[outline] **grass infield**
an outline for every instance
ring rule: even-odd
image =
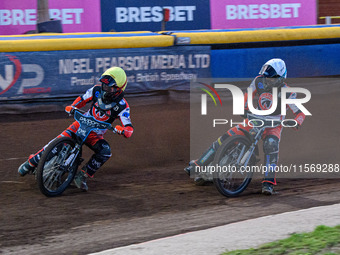
[[[226,252],[221,255],[287,255],[285,254],[294,255],[315,255],[340,255],[340,225],[333,227],[329,227],[321,225],[316,228],[313,232],[307,233],[293,234],[288,238],[281,240],[265,244],[255,249],[253,248],[245,250],[238,250]]]

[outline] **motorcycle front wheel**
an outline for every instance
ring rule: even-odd
[[[247,187],[251,181],[252,177],[252,171],[244,171],[245,169],[241,168],[239,162],[242,157],[247,151],[252,143],[245,136],[239,135],[228,137],[225,141],[224,141],[217,151],[212,165],[216,168],[213,175],[213,181],[215,186],[221,195],[228,197],[235,197],[242,193]],[[248,166],[255,165],[256,159],[254,154],[249,161]]]
[[[45,149],[42,155],[37,168],[36,173],[36,178],[38,186],[41,192],[46,196],[51,197],[61,195],[73,180],[77,170],[78,166],[77,162],[81,154],[76,155],[72,152],[76,144],[74,140],[68,137],[60,137],[51,142]],[[78,157],[73,161],[72,157],[76,156]],[[70,162],[75,162],[71,165]]]

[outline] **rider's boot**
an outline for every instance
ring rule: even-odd
[[[213,159],[216,151],[214,147],[216,142],[208,148],[198,160],[192,160],[189,162],[189,166],[187,166],[184,170],[189,176],[193,176],[195,173],[198,174],[195,170],[196,167],[200,167],[204,165],[208,165]]]
[[[202,155],[198,160],[193,160],[189,162],[189,166],[184,169],[185,172],[190,176],[195,176],[194,181],[195,185],[199,186],[203,186],[207,184],[212,182],[212,178],[202,178],[202,175],[200,175],[200,171],[196,171],[196,167],[207,166],[213,161],[215,155],[217,150],[225,139],[229,137],[229,134],[226,133],[217,139]]]
[[[85,191],[89,190],[88,189],[87,183],[86,183],[89,177],[92,178],[96,172],[110,157],[111,152],[109,151],[104,151],[104,155],[98,154],[93,154],[92,156],[82,169],[82,170],[77,173],[74,179],[74,182],[77,187]],[[107,144],[107,146],[102,146],[105,149],[109,148],[108,143],[102,141],[100,145],[104,144],[105,145]]]
[[[24,176],[29,173],[34,171],[36,167],[37,166],[35,166],[29,161],[32,156],[32,154],[29,159],[19,166],[18,171],[19,175],[23,177]]]
[[[229,137],[229,134],[226,133],[217,139],[202,155],[198,160],[193,160],[189,162],[189,166],[184,169],[184,170],[190,177],[190,173],[195,173],[195,167],[198,166],[206,166],[210,164],[213,160],[216,152],[218,148],[219,148],[223,141]]]
[[[210,182],[212,182],[211,181],[201,177],[200,172],[201,165],[202,166],[206,164],[207,163],[208,164],[213,160],[215,153],[215,149],[214,151],[213,146],[209,146],[211,147],[203,154],[199,160],[192,160],[189,162],[189,166],[187,166],[184,170],[188,175],[192,177],[194,176],[194,181],[195,185],[199,186],[203,186]],[[197,172],[196,167],[200,168]]]
[[[263,145],[263,149],[265,154],[265,161],[264,161],[266,168],[264,179],[262,183],[262,194],[268,195],[272,195],[278,193],[274,191],[274,185],[276,185],[276,173],[275,169],[277,165],[278,161],[279,145],[279,138],[273,135],[270,135],[265,138]]]
[[[74,178],[74,182],[77,187],[78,188],[84,191],[88,191],[87,181],[88,177],[85,171],[84,172],[84,168],[86,169],[86,165],[85,167],[76,174]]]
[[[196,172],[195,169],[196,166],[201,167],[197,162],[197,160],[193,160],[189,162],[189,166],[187,166],[184,170],[189,176],[193,176],[195,175],[198,177],[194,177],[194,181],[195,185],[199,186],[203,186],[207,184],[211,180],[207,180],[203,178],[199,177],[199,172]]]
[[[194,181],[195,185],[199,186],[203,186],[207,183],[206,182],[203,178],[199,177],[197,177],[198,174],[200,174],[195,171],[196,166],[197,167],[201,167],[200,166],[197,162],[199,160],[192,160],[189,162],[189,166],[188,166],[183,170],[190,176],[195,176],[196,174],[196,177],[194,177]]]
[[[262,194],[270,196],[271,195],[275,194],[274,187],[275,186],[271,183],[269,182],[263,182],[262,185]]]
[[[200,165],[198,160],[193,160],[189,162],[189,166],[187,166],[184,170],[188,175],[194,178],[194,184],[198,186],[203,186],[207,184],[212,182],[212,178],[208,178],[210,177],[206,175],[203,176],[201,170],[202,165]],[[200,168],[199,169],[197,172],[196,167]]]
[[[195,162],[198,160],[191,160],[189,163],[189,167],[188,165],[185,169],[184,167],[184,170],[190,177],[191,173],[193,174],[195,170],[195,166],[200,166]]]

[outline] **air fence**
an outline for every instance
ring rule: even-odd
[[[51,33],[4,36],[0,36],[0,104],[39,102],[68,99],[80,94],[98,82],[100,75],[108,68],[112,66],[119,66],[126,70],[129,85],[126,92],[131,95],[142,96],[146,94],[170,91],[189,92],[190,82],[202,78],[211,77],[215,78],[228,77],[239,78],[256,76],[262,64],[271,58],[276,57],[284,59],[287,65],[289,77],[335,76],[340,74],[340,25],[319,26],[285,27],[258,29],[203,30],[150,32],[151,31],[127,32],[69,33],[57,34]]]

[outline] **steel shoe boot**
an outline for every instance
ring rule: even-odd
[[[190,177],[190,173],[194,173],[195,166],[197,165],[196,160],[193,160],[189,162],[189,166],[185,168],[184,169],[184,170]]]
[[[88,191],[87,180],[88,177],[87,177],[86,173],[82,172],[84,171],[80,171],[75,175],[74,180],[74,182],[77,188],[78,188],[84,191]]]
[[[32,172],[36,169],[35,168],[33,165],[32,166],[28,160],[27,161],[20,165],[20,168],[19,166],[18,171],[19,175],[23,177],[24,176],[30,172]]]

